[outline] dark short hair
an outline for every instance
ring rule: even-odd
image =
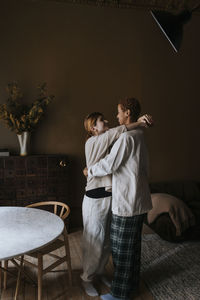
[[[131,121],[136,121],[138,118],[140,114],[141,110],[141,106],[138,100],[134,98],[126,98],[124,99],[119,101],[119,103],[118,103],[121,107],[121,108],[123,111],[130,110],[130,113]]]

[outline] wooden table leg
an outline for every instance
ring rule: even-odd
[[[38,300],[42,300],[42,283],[43,267],[43,258],[41,254],[39,252],[38,254]]]
[[[2,262],[0,260],[0,291],[2,288],[2,272],[1,265],[2,267]]]
[[[5,260],[4,263],[4,271],[3,276],[4,274],[4,280],[3,285],[4,283],[4,289],[8,288],[7,287],[7,274],[8,264],[8,260]]]

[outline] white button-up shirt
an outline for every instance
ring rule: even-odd
[[[124,132],[115,143],[112,148],[111,152],[103,159],[88,169],[88,178],[95,177],[93,176],[100,177],[112,173],[112,213],[120,216],[130,216],[139,215],[147,212],[152,208],[151,199],[147,175],[148,171],[148,155],[144,139],[143,131],[140,129]]]

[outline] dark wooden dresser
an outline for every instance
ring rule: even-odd
[[[69,168],[67,158],[65,155],[35,155],[31,156],[24,156],[26,157],[16,156],[0,157],[0,206],[25,206],[31,203],[50,200],[59,201],[66,203],[70,206],[69,193]]]

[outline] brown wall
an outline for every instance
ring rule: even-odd
[[[200,16],[194,15],[192,19],[185,27],[181,51],[177,55],[158,28],[148,11],[104,8],[43,1],[22,1],[2,0],[0,4],[0,35],[1,39],[0,54],[0,103],[6,100],[5,85],[12,80],[18,80],[27,96],[27,101],[32,101],[36,85],[40,82],[46,81],[50,92],[56,96],[55,101],[49,106],[47,115],[32,136],[31,154],[54,154],[61,153],[68,154],[71,163],[72,197],[72,211],[73,221],[75,226],[81,223],[80,207],[84,190],[85,181],[81,171],[85,164],[84,157],[84,139],[83,118],[91,111],[103,111],[113,127],[117,124],[115,118],[117,101],[123,96],[134,96],[141,100],[143,112],[151,113],[155,120],[155,126],[146,133],[151,165],[151,181],[181,179],[190,179],[200,180],[199,163],[200,144],[199,139],[199,120],[200,100],[199,78],[200,62],[199,58],[200,48]],[[12,153],[18,153],[18,142],[15,134],[0,124],[0,148],[9,148]]]

